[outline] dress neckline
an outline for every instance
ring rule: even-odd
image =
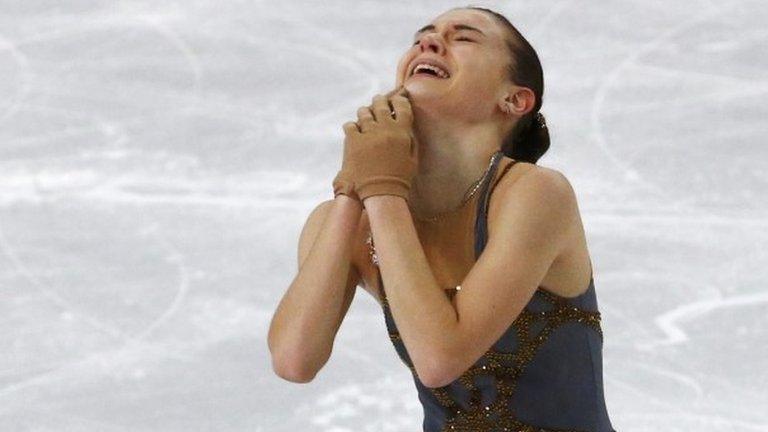
[[[481,206],[485,206],[488,199],[490,187],[497,179],[498,166],[505,156],[502,150],[497,150],[491,157],[491,161],[492,165],[489,174],[480,186],[479,193],[475,194],[466,204],[456,211],[450,213],[449,216],[442,220],[428,223],[427,225],[434,226],[463,213],[466,208],[471,208],[474,215],[471,227],[476,227],[481,216]],[[368,232],[368,237],[366,241],[369,245],[371,258],[376,268],[379,281],[379,291],[384,297],[383,281],[381,277],[372,236],[371,230],[369,225]],[[456,287],[445,287],[441,289],[445,292],[454,293],[461,291]],[[478,240],[478,230],[474,228],[473,243],[476,244]],[[514,159],[509,165],[513,165],[519,161]],[[475,259],[476,264],[479,254],[476,254]],[[483,211],[482,216],[487,218],[487,215]],[[414,218],[414,223],[420,222]]]
[[[498,180],[496,175],[498,171],[498,167],[503,159],[504,155],[502,150],[498,150],[491,158],[499,158],[494,161],[488,180],[481,186],[480,193],[471,199],[470,207],[473,207],[474,219],[472,226],[475,227],[474,232],[474,242],[476,245],[481,235],[483,237],[482,248],[484,249],[487,239],[487,208],[492,190]],[[387,304],[383,285],[383,281],[377,259],[371,231],[369,226],[367,243],[369,244],[370,255],[375,267],[379,284],[379,292],[384,304]],[[535,291],[544,295],[553,297],[558,300],[574,300],[584,296],[589,293],[594,282],[593,277],[593,269],[591,269],[590,277],[587,288],[583,293],[573,297],[568,297],[557,294],[539,285]],[[443,287],[442,290],[448,295],[454,295],[461,290],[456,287]],[[520,161],[513,159],[503,170],[504,173],[513,165]],[[482,232],[478,232],[479,221],[483,218]],[[479,253],[476,253],[475,260],[475,264],[479,257]]]

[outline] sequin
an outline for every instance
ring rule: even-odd
[[[366,240],[366,242],[369,246],[369,253],[371,261],[375,266],[378,266],[378,257],[376,253],[371,232],[369,230],[368,236]]]
[[[499,351],[496,344],[458,378],[448,385],[436,388],[422,386],[399,333],[395,327],[390,326],[390,321],[394,323],[379,271],[380,296],[389,338],[395,347],[402,362],[406,365],[425,396],[432,395],[445,413],[445,419],[439,431],[466,432],[588,432],[582,429],[568,428],[561,429],[544,427],[523,422],[513,409],[513,399],[516,395],[521,377],[543,346],[557,330],[566,324],[581,326],[596,333],[602,343],[601,314],[596,310],[588,310],[577,307],[568,299],[554,294],[540,287],[535,291],[538,307],[526,306],[507,330],[518,338],[516,348],[510,351]],[[484,400],[477,379],[491,377],[496,397],[491,401]],[[372,263],[378,267],[379,262],[370,232],[367,240]],[[461,289],[460,285],[445,291],[450,299]],[[469,397],[459,397],[457,391]]]
[[[463,410],[451,397],[446,386],[428,389],[451,416],[446,421],[443,431],[470,432],[497,430],[537,432],[585,432],[574,429],[550,429],[524,423],[516,418],[509,408],[511,400],[515,393],[516,382],[539,348],[558,327],[569,322],[577,322],[587,326],[599,334],[602,341],[601,317],[599,311],[586,311],[573,306],[565,299],[540,289],[540,295],[552,304],[552,309],[545,311],[533,312],[525,308],[512,324],[520,340],[519,348],[513,352],[500,352],[491,348],[482,357],[483,361],[479,361],[456,380],[472,394],[470,401],[471,409]],[[480,375],[493,375],[496,380],[497,398],[492,404],[481,406],[479,392],[475,384],[475,378]],[[402,340],[398,332],[388,327],[390,340],[395,344],[402,344]],[[545,324],[539,332],[533,335],[531,331],[531,325],[538,320],[543,320]],[[417,378],[415,367],[404,358],[401,359]],[[389,313],[389,304],[384,293],[383,304],[384,312]]]

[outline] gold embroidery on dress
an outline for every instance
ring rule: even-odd
[[[464,410],[450,396],[448,389],[451,384],[437,388],[427,388],[441,405],[447,409],[448,417],[442,431],[461,432],[473,432],[490,430],[536,432],[585,432],[573,429],[561,429],[543,428],[524,423],[514,417],[514,413],[510,412],[510,403],[515,391],[517,380],[540,347],[555,329],[567,322],[578,322],[593,328],[603,338],[600,312],[583,310],[572,305],[567,300],[542,289],[537,290],[552,307],[548,310],[535,312],[525,308],[512,324],[518,337],[518,349],[512,352],[501,352],[491,348],[482,356],[483,362],[478,361],[455,381],[461,383],[469,392],[469,410]],[[495,379],[497,394],[496,400],[488,406],[481,406],[481,391],[475,386],[475,378],[481,375],[492,375]],[[403,344],[399,332],[391,330],[387,324],[389,336],[392,342]],[[544,326],[535,335],[530,331],[534,322],[543,322]],[[389,304],[384,293],[383,306],[385,314],[389,311]],[[415,367],[401,358],[416,378]]]
[[[514,413],[510,411],[511,401],[516,388],[517,381],[540,347],[556,328],[568,322],[579,322],[592,328],[599,334],[602,342],[601,315],[599,311],[587,311],[574,306],[565,299],[540,287],[536,290],[552,307],[548,310],[536,312],[525,307],[512,324],[518,336],[518,348],[512,352],[501,352],[491,348],[482,356],[483,362],[478,361],[456,380],[469,391],[469,410],[464,410],[450,395],[448,389],[451,384],[437,388],[427,388],[434,397],[447,411],[448,416],[442,432],[473,432],[495,430],[510,432],[586,432],[581,430],[544,428],[522,422],[514,417]],[[482,406],[481,391],[475,386],[475,378],[481,375],[489,375],[495,378],[497,394],[496,400],[488,406]],[[369,246],[369,255],[374,266],[379,264],[370,230],[366,242]],[[402,339],[397,331],[392,331],[387,323],[389,338],[395,344],[403,344]],[[382,286],[378,286],[385,315],[389,309],[389,304]],[[543,322],[545,326],[536,334],[530,333],[533,322]],[[401,357],[402,362],[409,368],[413,376],[418,379],[415,367]],[[456,289],[445,291],[450,299],[456,294]]]

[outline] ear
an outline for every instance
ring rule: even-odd
[[[509,115],[513,115],[520,117],[532,110],[535,105],[535,95],[532,90],[526,87],[516,86],[513,85],[500,101],[499,104],[501,111]]]

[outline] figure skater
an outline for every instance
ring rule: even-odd
[[[400,359],[410,369],[424,412],[423,431],[560,431],[613,432],[603,393],[602,348],[603,338],[590,257],[574,190],[562,172],[535,164],[550,146],[548,128],[542,112],[543,74],[539,58],[532,46],[504,16],[485,8],[467,7],[450,9],[416,32],[412,45],[398,62],[395,90],[374,96],[371,104],[357,110],[357,121],[343,124],[345,136],[341,168],[331,184],[335,196],[314,208],[300,234],[298,273],[280,303],[271,322],[268,341],[275,373],[291,382],[309,382],[329,359],[334,339],[359,285],[380,303],[389,337]]]

